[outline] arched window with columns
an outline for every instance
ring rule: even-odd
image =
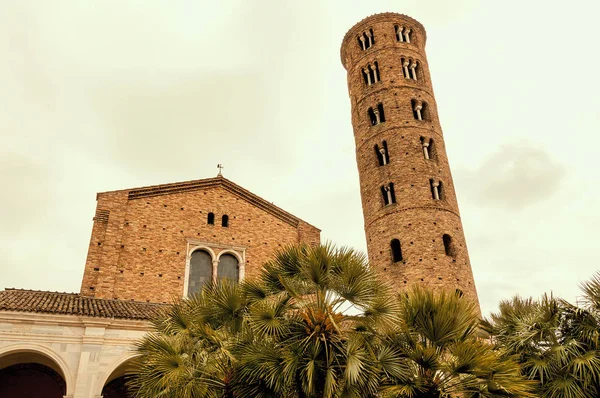
[[[197,250],[192,253],[190,260],[188,283],[187,295],[190,296],[201,291],[204,285],[211,282],[213,270],[213,263],[211,254],[204,250]]]
[[[223,253],[219,258],[217,273],[217,278],[219,281],[228,280],[237,283],[239,280],[239,270],[240,266],[238,258],[232,254],[228,253]]]

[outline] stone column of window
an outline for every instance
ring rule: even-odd
[[[387,164],[387,160],[386,151],[384,147],[383,147],[379,149],[379,151],[382,157],[382,161],[383,165],[385,165]]]
[[[410,79],[409,68],[409,60],[405,60],[402,66],[403,67],[404,77],[408,79],[409,77]]]
[[[417,77],[416,69],[417,65],[416,61],[414,61],[410,64],[410,68],[411,74],[413,80],[418,80]]]
[[[422,117],[421,111],[422,107],[422,103],[421,101],[417,101],[416,103],[415,101],[414,111],[415,111],[417,115],[417,119],[419,120],[423,120]]]
[[[371,32],[367,30],[365,33],[368,39],[368,42],[370,48],[373,44],[373,38]]]
[[[363,74],[367,76],[367,85],[371,86],[370,85],[372,84],[371,79],[370,72],[369,74],[369,70],[368,68],[365,72],[365,69],[362,69]]]
[[[373,111],[374,115],[376,119],[376,125],[380,124],[380,116],[379,111],[376,106],[375,108],[374,106]]]
[[[423,151],[425,159],[429,160],[430,159],[428,147],[429,147],[429,141],[427,140],[423,140],[422,147],[423,145]]]
[[[360,41],[362,46],[362,50],[366,50],[366,46],[365,39],[363,35],[360,35],[359,38]]]
[[[212,279],[213,283],[216,283],[218,278],[218,260],[216,259],[215,258],[212,262]]]
[[[391,204],[392,202],[392,197],[391,190],[390,186],[387,186],[383,188],[386,193],[387,200],[387,204]]]
[[[438,188],[439,186],[439,182],[437,181],[433,181],[432,184],[433,191],[433,195],[435,200],[440,200],[439,192]]]
[[[411,30],[410,28],[406,28],[404,31],[404,35],[405,41],[406,43],[410,43],[410,36]]]
[[[241,261],[243,262],[239,262],[239,282],[243,281],[245,277],[245,261]]]

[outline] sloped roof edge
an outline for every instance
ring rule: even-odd
[[[294,227],[298,227],[301,220],[297,217],[229,180],[221,176],[211,178],[182,182],[156,185],[112,192],[128,192],[128,199],[132,200],[156,196],[199,190],[210,188],[220,187],[274,216],[284,222]]]
[[[126,319],[133,320],[150,320],[159,315],[168,304],[153,303],[113,299],[104,299],[81,296],[80,294],[8,288],[0,292],[0,311],[8,311],[55,314],[88,316],[93,317]]]

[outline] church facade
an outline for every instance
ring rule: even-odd
[[[8,289],[0,292],[0,398],[30,397],[115,398],[127,397],[124,379],[128,364],[134,356],[134,345],[150,328],[150,321],[168,303],[199,291],[206,282],[224,279],[236,281],[258,274],[262,265],[281,247],[298,243],[317,245],[320,241],[320,230],[313,226],[219,175],[215,178],[109,192],[99,193],[83,280],[80,294]]]
[[[125,371],[135,354],[134,343],[150,329],[150,322],[168,303],[197,292],[208,282],[223,280],[239,281],[256,275],[277,249],[295,243],[320,244],[320,230],[218,174],[215,178],[99,193],[80,293],[64,293],[11,289],[0,291],[0,398],[20,396],[86,398],[128,397],[124,384]],[[386,13],[368,17],[351,28],[344,38],[341,50],[342,63],[347,72],[366,238],[370,264],[385,278],[393,282],[399,291],[416,284],[453,290],[477,302],[477,296],[454,188],[425,53],[426,31],[418,21],[400,14]]]

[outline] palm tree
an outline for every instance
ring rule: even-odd
[[[199,295],[176,303],[154,322],[154,330],[139,342],[137,368],[129,383],[137,397],[303,398],[374,397],[448,397],[457,395],[468,397],[531,396],[515,362],[478,338],[478,315],[473,304],[455,295],[417,289],[397,298],[389,286],[381,282],[368,266],[365,256],[350,249],[328,245],[313,247],[302,245],[282,249],[265,265],[258,278],[237,285],[225,283],[206,286]]]
[[[390,327],[397,306],[387,287],[379,283],[367,265],[365,256],[346,248],[336,248],[331,245],[312,247],[301,245],[280,250],[272,261],[266,264],[258,279],[247,281],[239,285],[219,284],[206,286],[198,296],[176,303],[159,319],[154,322],[154,330],[138,344],[139,357],[136,371],[129,384],[139,397],[268,397],[303,398],[376,396],[378,387],[377,366],[368,337],[380,327]],[[347,315],[350,306],[366,314],[360,317]]]
[[[128,385],[137,397],[179,397],[183,398],[210,397],[233,397],[231,391],[236,361],[230,351],[242,329],[242,320],[246,307],[239,287],[233,284],[208,285],[200,295],[174,304],[153,322],[153,331],[137,343],[138,356],[134,365],[135,372],[131,375]]]
[[[493,336],[496,344],[503,347],[510,353],[518,357],[523,369],[523,374],[537,382],[537,392],[539,396],[551,398],[558,397],[568,398],[600,396],[600,354],[599,350],[600,324],[600,275],[596,275],[589,281],[582,284],[583,295],[582,306],[578,306],[546,294],[539,300],[516,298],[501,303],[498,312],[491,315],[486,327]]]
[[[347,248],[336,248],[330,245],[316,247],[300,246],[290,247],[278,253],[273,261],[266,264],[259,280],[248,282],[244,287],[249,304],[248,323],[254,341],[239,349],[240,375],[243,380],[259,381],[287,397],[310,398],[333,397],[374,397],[378,390],[377,364],[368,338],[379,328],[390,327],[397,306],[387,286],[381,284],[367,265],[365,256]],[[366,314],[360,317],[351,315],[353,309]],[[244,396],[255,396],[256,391],[244,391]]]
[[[386,397],[404,397],[427,398],[450,397],[533,397],[531,384],[520,375],[519,365],[511,358],[493,347],[483,339],[479,323],[478,311],[474,303],[456,293],[436,292],[416,287],[399,296],[400,310],[395,327],[383,335],[378,357],[382,372],[382,395]]]

